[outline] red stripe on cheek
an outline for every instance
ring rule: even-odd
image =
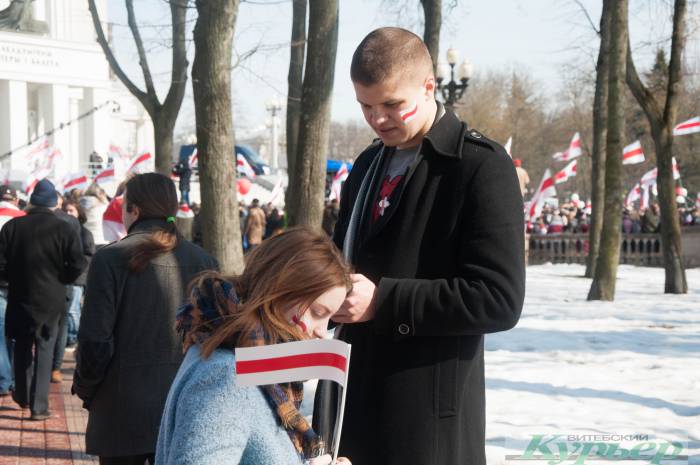
[[[238,374],[245,374],[274,371],[299,368],[319,366],[325,366],[337,368],[344,372],[346,371],[347,360],[345,357],[332,353],[311,353],[265,359],[246,361],[236,361],[236,370]]]
[[[417,113],[417,104],[416,104],[413,109],[406,113],[401,116],[401,119],[404,121]]]

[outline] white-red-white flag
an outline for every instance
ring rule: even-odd
[[[512,136],[508,138],[508,139],[504,146],[504,148],[508,155],[512,158],[511,148],[512,146]]]
[[[673,134],[675,136],[685,135],[700,132],[700,116],[697,116],[678,124],[674,127]]]
[[[641,198],[642,188],[641,186],[638,182],[630,191],[627,196],[625,202],[625,206],[632,206],[633,203]]]
[[[123,196],[119,196],[113,198],[108,205],[103,214],[103,236],[106,241],[113,242],[120,240],[128,234],[123,223],[122,212]]]
[[[650,170],[643,175],[640,180],[640,184],[643,186],[649,186],[655,184],[656,184],[657,175],[658,173],[658,169],[656,168],[652,168],[654,169]]]
[[[699,210],[700,210],[700,192],[698,192],[696,197],[695,208]]]
[[[115,181],[115,171],[113,167],[109,167],[98,173],[94,178],[93,182],[101,186],[108,183]]]
[[[573,137],[567,150],[563,152],[558,152],[553,155],[553,159],[557,161],[568,161],[578,157],[582,155],[582,149],[581,140],[579,132],[576,132]]]
[[[237,172],[241,175],[245,176],[251,179],[255,178],[256,175],[254,170],[245,157],[241,154],[236,154],[237,166]]]
[[[198,166],[198,152],[196,146],[193,151],[188,160],[190,168],[194,168],[194,167]]]
[[[127,153],[120,147],[114,144],[110,144],[109,146],[108,153],[108,157],[113,159],[111,160],[129,159],[129,157]]]
[[[556,173],[555,178],[555,184],[565,183],[569,178],[576,176],[577,170],[577,160],[574,160],[563,168],[562,170]]]
[[[543,178],[530,202],[527,221],[531,223],[537,219],[540,215],[546,199],[556,196],[555,181],[549,169],[547,169],[544,174]]]
[[[678,164],[674,156],[672,159],[672,163],[673,179],[676,180],[680,179],[680,172]]]
[[[178,210],[176,216],[179,218],[194,218],[194,213],[191,208],[186,204],[184,203],[179,205]]]
[[[79,189],[84,190],[89,186],[90,182],[89,178],[84,174],[79,172],[67,175],[64,179],[62,185],[62,191],[66,192],[70,191],[74,189]]]
[[[336,173],[333,179],[331,186],[331,192],[329,196],[330,200],[336,199],[340,202],[341,191],[342,187],[342,183],[346,180],[349,174],[346,163],[343,163],[340,168]]]
[[[240,348],[235,348],[236,368],[236,384],[243,386],[250,386],[267,385],[315,379],[333,380],[342,386],[346,386],[350,354],[350,345],[337,339],[314,339],[295,342]]]
[[[284,191],[282,177],[280,176],[277,181],[271,192],[268,202],[274,205],[281,199],[284,200]]]
[[[645,157],[641,146],[641,142],[638,140],[623,148],[623,156],[622,165],[631,165],[645,162]]]
[[[128,173],[133,173],[137,174],[149,172],[149,163],[152,158],[151,152],[145,152],[136,157],[136,159],[132,163],[128,170]]]
[[[655,183],[652,185],[642,185],[642,195],[641,195],[639,208],[642,210],[648,209],[650,205],[650,191],[656,185]]]

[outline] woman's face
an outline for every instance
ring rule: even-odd
[[[302,331],[315,338],[321,338],[325,337],[328,331],[328,324],[332,316],[339,310],[347,295],[347,289],[343,286],[338,286],[327,291],[316,299],[302,315],[299,315],[299,308],[292,308],[288,313],[289,321],[298,326]]]
[[[78,212],[75,206],[71,204],[70,204],[66,206],[65,211],[67,214],[72,216],[76,218],[78,218]]]

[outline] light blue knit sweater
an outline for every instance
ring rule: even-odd
[[[206,360],[202,360],[198,347],[192,346],[188,351],[169,392],[161,422],[156,452],[156,465],[262,465],[295,465],[301,462],[286,431],[279,425],[277,417],[259,388],[236,386],[235,356],[231,350],[218,349]]]

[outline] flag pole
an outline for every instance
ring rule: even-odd
[[[334,435],[333,454],[333,459],[330,465],[336,465],[343,422],[347,389],[348,384],[349,372],[351,345],[348,343],[347,362],[346,361],[345,380],[341,400],[341,404],[337,427],[337,434]]]

